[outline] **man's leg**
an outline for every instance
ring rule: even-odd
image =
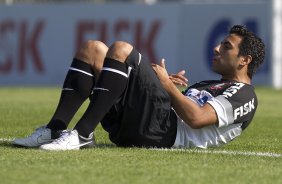
[[[77,124],[74,129],[75,129],[83,136],[87,137],[95,128],[105,115],[121,96],[123,93],[126,87],[128,79],[128,72],[127,67],[124,63],[133,48],[132,46],[124,42],[117,42],[111,46],[107,54],[101,74],[96,86],[94,87],[93,96],[90,104],[88,108],[85,113]]]
[[[108,47],[101,42],[97,41],[89,41],[82,46],[82,47],[76,54],[65,79],[59,103],[54,114],[49,123],[45,128],[45,126],[41,127],[35,131],[32,135],[26,138],[20,139],[15,139],[13,143],[16,145],[31,147],[37,147],[43,144],[50,143],[53,139],[58,138],[59,132],[67,128],[68,125],[74,115],[82,104],[90,95],[96,80],[99,77],[100,73]]]
[[[105,115],[110,109],[121,97],[126,88],[127,83],[128,79],[127,67],[125,63],[124,63],[128,56],[131,52],[133,48],[130,44],[123,42],[115,42],[109,49],[106,55],[102,69],[100,75],[96,84],[94,88],[90,103],[86,111],[82,117],[71,132],[68,132],[60,138],[52,143],[43,145],[40,147],[41,149],[52,150],[78,149],[82,146],[86,146],[86,145],[91,143],[92,133],[95,128]],[[69,144],[76,145],[72,147],[68,147]]]
[[[53,130],[63,130],[67,128],[71,120],[79,108],[82,104],[90,95],[95,84],[95,80],[99,77],[106,53],[108,49],[106,45],[101,42],[97,41],[89,41],[83,45],[81,49],[76,53],[75,57],[67,75],[63,86],[61,95],[59,103],[55,112],[47,127]]]

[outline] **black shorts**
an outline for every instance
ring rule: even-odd
[[[152,68],[151,63],[135,50],[133,50],[125,62],[127,64],[129,71],[131,68],[127,87],[122,97],[111,109],[106,115],[101,122],[104,129],[109,132],[109,137],[112,142],[119,146],[128,147],[128,146],[147,147],[171,147],[174,143],[177,130],[177,118],[175,113],[171,108],[171,103],[169,95],[161,85],[160,82]]]

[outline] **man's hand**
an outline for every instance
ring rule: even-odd
[[[165,61],[163,58],[160,63],[160,65],[154,64],[152,64],[152,66],[161,82],[164,85],[167,81],[169,79],[176,85],[178,85],[186,87],[188,86],[187,81],[188,83],[188,79],[184,76],[185,74],[185,70],[183,70],[179,72],[176,74],[168,74],[167,71],[165,67]]]
[[[164,59],[162,59],[160,65],[152,64],[152,66],[158,77],[162,85],[168,93],[170,95],[171,99],[172,106],[176,112],[179,117],[191,127],[195,129],[218,123],[217,115],[213,107],[208,103],[203,106],[200,106],[196,103],[195,103],[190,99],[184,96],[178,89],[174,84],[181,84],[182,82],[187,85],[187,79],[182,75],[186,72],[182,71],[177,74],[173,75],[168,75],[167,71],[165,68],[165,64]]]
[[[152,64],[152,67],[156,73],[161,83],[165,89],[169,88],[169,86],[171,82],[170,78],[165,67],[165,61],[163,58],[160,63],[160,65],[156,64]]]
[[[176,85],[178,85],[186,87],[188,86],[188,79],[184,76],[185,74],[185,70],[183,70],[181,71],[176,74],[170,74],[169,77],[172,82]]]

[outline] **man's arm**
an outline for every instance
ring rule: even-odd
[[[153,67],[161,83],[171,97],[172,106],[180,118],[184,120],[187,124],[193,128],[201,128],[208,125],[217,124],[218,120],[217,119],[217,115],[215,111],[211,105],[207,104],[206,104],[202,107],[195,103],[191,100],[184,96],[173,83],[169,78],[169,76],[165,68],[165,65],[163,60],[160,65],[158,65],[154,64]]]

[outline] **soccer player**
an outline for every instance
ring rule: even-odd
[[[15,139],[12,144],[28,147],[38,147],[45,150],[73,150],[94,145],[93,133],[99,122],[109,134],[110,140],[118,146],[126,147],[133,146],[142,147],[183,148],[191,148],[195,147],[204,148],[221,145],[229,142],[240,135],[250,123],[255,113],[258,103],[254,88],[251,84],[252,77],[264,60],[265,50],[263,41],[244,26],[236,25],[230,29],[229,33],[219,45],[215,47],[212,70],[222,76],[219,80],[209,80],[200,82],[190,86],[183,92],[179,91],[175,84],[187,85],[187,80],[184,76],[184,71],[174,75],[168,75],[163,59],[159,64],[151,64],[136,50],[128,43],[120,41],[116,42],[109,47],[98,41],[89,41],[76,53],[64,83],[59,103],[55,112],[49,123],[35,130],[33,134],[25,138]],[[84,114],[72,130],[67,129],[70,121],[81,105],[89,97],[90,103]]]

